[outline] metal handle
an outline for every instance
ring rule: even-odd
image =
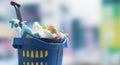
[[[20,20],[19,24],[22,29],[22,22],[21,24],[22,20],[22,19],[20,11],[20,6],[21,8],[20,4],[17,3],[13,1],[11,1],[10,4],[15,7],[16,12],[17,16],[17,19]]]
[[[12,0],[10,4],[14,6],[20,7],[20,4],[17,3],[13,1]]]

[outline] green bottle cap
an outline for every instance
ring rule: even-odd
[[[120,0],[102,0],[103,5],[104,4],[113,3],[119,3],[120,1]]]

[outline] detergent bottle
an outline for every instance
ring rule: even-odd
[[[13,28],[14,29],[16,33],[16,37],[21,37],[21,29],[19,25],[19,20],[15,19],[13,19],[8,22],[11,24],[11,28]]]
[[[102,3],[102,21],[100,27],[100,39],[101,47],[105,49],[107,49],[107,51],[113,54],[114,53],[118,52],[120,48],[120,0],[103,0]]]

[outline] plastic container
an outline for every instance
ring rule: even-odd
[[[62,65],[63,52],[63,48],[67,47],[67,43],[66,39],[63,43],[49,43],[33,38],[14,38],[13,45],[13,47],[18,49],[18,55],[19,65]]]
[[[100,25],[100,42],[103,49],[108,50],[108,53],[109,51],[111,55],[112,54],[116,53],[120,51],[120,0],[103,0],[102,7],[102,19]]]

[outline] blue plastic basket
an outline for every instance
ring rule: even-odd
[[[63,48],[67,47],[67,43],[66,39],[63,43],[53,43],[55,44],[45,42],[34,38],[14,38],[13,47],[18,49],[18,55],[19,65],[62,65],[63,52]]]

